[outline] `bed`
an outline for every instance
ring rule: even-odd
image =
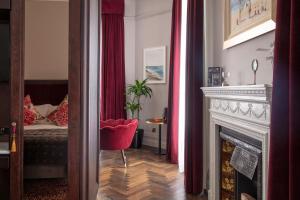
[[[52,178],[67,178],[68,150],[68,127],[64,127],[58,126],[46,120],[41,120],[36,124],[28,126],[24,126],[24,178],[29,179]],[[68,92],[68,88],[67,81],[25,81],[25,89],[24,93],[30,95],[34,105],[41,105],[45,106],[58,105]]]

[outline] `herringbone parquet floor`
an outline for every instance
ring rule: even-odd
[[[165,161],[165,156],[159,156],[154,154],[153,151],[146,149],[135,150],[131,149],[126,152],[128,163],[128,167],[124,168],[120,151],[102,151],[100,157],[101,161],[100,174],[100,188],[98,196],[98,200],[206,200],[206,197],[194,196],[186,195],[184,189],[184,179],[183,174],[178,173],[177,166],[170,164]]]

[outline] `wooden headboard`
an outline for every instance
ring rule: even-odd
[[[68,93],[68,81],[66,80],[25,80],[24,83],[24,95],[30,94],[29,95],[31,96],[32,102],[36,105],[48,104],[57,105],[61,102]]]

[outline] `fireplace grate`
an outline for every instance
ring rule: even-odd
[[[221,140],[220,141],[220,167],[220,200],[240,200],[243,193],[250,196],[257,200],[262,200],[262,161],[261,142],[248,137],[240,133],[233,131],[229,129],[221,128],[220,135]],[[256,154],[258,157],[258,161],[256,169],[252,179],[251,179],[240,173],[230,164],[231,159],[234,151],[237,147],[249,152]]]

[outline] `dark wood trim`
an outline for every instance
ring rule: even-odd
[[[25,11],[25,1],[16,0],[12,0],[11,3],[11,44],[11,109],[11,121],[17,123],[16,138],[17,152],[11,154],[10,167],[10,200],[18,200],[22,199],[23,195],[23,100],[24,94],[23,90],[24,64],[24,41],[25,19],[24,15]]]
[[[81,93],[81,55],[82,57],[81,48],[82,50],[81,43],[81,0],[73,0],[69,2],[69,67],[69,112],[69,121],[69,129],[68,152],[68,185],[69,189],[67,198],[70,200],[80,200],[80,173],[81,169],[80,165],[81,139]]]
[[[99,107],[99,49],[98,40],[99,34],[98,23],[98,13],[100,0],[72,0],[70,3],[70,12],[69,17],[70,23],[69,27],[70,33],[70,43],[69,54],[70,58],[69,65],[69,108],[73,111],[69,113],[69,137],[69,163],[69,187],[68,200],[75,200],[80,199],[83,200],[89,200],[95,198],[98,190],[97,179],[97,174],[98,150],[97,152],[98,139],[99,109],[95,109]],[[97,102],[96,107],[91,107],[91,102]],[[95,95],[91,96],[91,91]],[[90,150],[94,148],[95,152]],[[94,125],[90,126],[91,122]]]

